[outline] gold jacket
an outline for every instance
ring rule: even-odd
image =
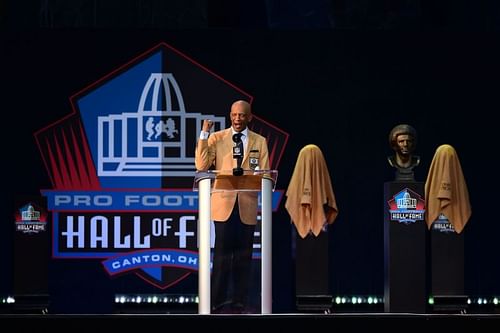
[[[232,154],[233,150],[232,129],[228,128],[223,130],[212,133],[207,140],[198,140],[195,155],[195,165],[197,170],[202,171],[206,171],[213,167],[217,170],[231,171],[237,166]],[[238,199],[239,212],[241,220],[244,224],[253,225],[257,224],[258,192],[228,192],[214,192],[211,196],[211,219],[217,221],[227,221],[235,204],[236,199]],[[269,156],[266,138],[252,131],[248,130],[247,147],[244,148],[244,154],[241,167],[245,170],[249,170],[249,154],[251,150],[258,150],[259,170],[269,170]]]

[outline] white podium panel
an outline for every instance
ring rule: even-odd
[[[247,191],[261,192],[261,289],[261,314],[272,314],[272,192],[274,191],[277,178],[278,170],[245,170],[242,176],[234,176],[232,171],[212,170],[197,172],[195,176],[193,190],[199,192],[199,219],[198,223],[199,251],[198,265],[199,273],[198,285],[199,289],[199,301],[198,314],[210,314],[211,303],[210,294],[210,234],[211,212],[211,193],[229,191],[243,192]]]

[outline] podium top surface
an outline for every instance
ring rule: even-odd
[[[198,192],[199,181],[206,179],[211,179],[211,192],[222,192],[226,191],[233,192],[235,191],[240,192],[257,192],[261,191],[262,185],[262,179],[266,179],[272,181],[272,191],[274,191],[277,180],[278,172],[277,170],[244,170],[242,175],[238,176],[233,175],[233,170],[210,170],[206,171],[196,171],[194,181],[193,190]]]

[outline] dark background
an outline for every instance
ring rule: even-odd
[[[253,110],[255,114],[289,133],[290,137],[279,167],[278,189],[286,190],[299,150],[309,142],[319,145],[327,160],[339,210],[338,218],[329,230],[332,295],[383,295],[383,183],[393,179],[393,171],[385,160],[392,152],[388,143],[388,132],[397,124],[410,123],[419,134],[416,152],[423,162],[415,169],[417,180],[424,181],[435,150],[441,144],[451,144],[457,150],[468,185],[473,214],[465,229],[465,292],[473,297],[500,295],[498,248],[500,225],[495,209],[499,184],[497,173],[498,124],[494,119],[499,106],[498,91],[500,48],[500,6],[497,1],[371,1],[367,0],[241,1],[49,1],[12,1],[3,1],[0,6],[0,55],[3,165],[0,247],[1,257],[0,294],[12,294],[14,282],[12,276],[13,255],[12,224],[15,198],[21,195],[38,195],[40,190],[51,187],[32,133],[70,113],[69,97],[110,72],[161,42],[165,42],[254,96]],[[50,279],[55,312],[109,312],[114,291],[141,288],[146,292],[159,292],[130,275],[111,281],[97,261],[51,261],[58,274]],[[294,309],[294,262],[292,256],[292,229],[283,199],[279,211],[273,215],[273,312],[288,312]],[[79,296],[83,302],[70,302]]]

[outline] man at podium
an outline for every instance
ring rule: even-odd
[[[248,311],[248,299],[251,270],[254,230],[257,222],[258,192],[245,192],[229,191],[212,193],[211,200],[211,216],[215,225],[215,244],[212,269],[211,286],[212,313],[243,313]],[[222,170],[251,169],[269,170],[269,156],[266,138],[249,130],[247,126],[252,119],[251,105],[241,99],[232,104],[229,115],[232,127],[209,134],[213,127],[213,122],[205,118],[203,123],[195,154],[195,166],[198,171],[205,171],[209,169]]]

